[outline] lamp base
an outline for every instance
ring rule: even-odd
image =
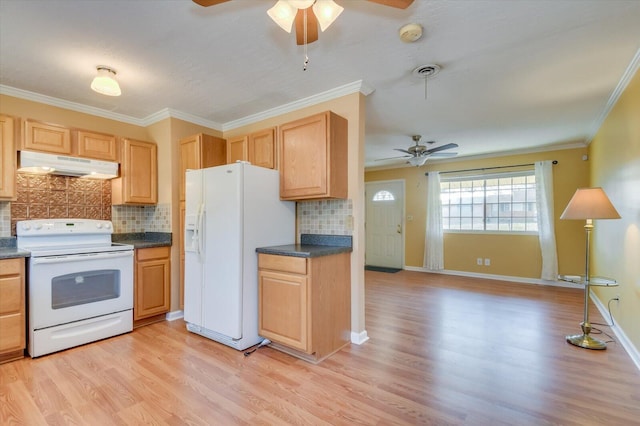
[[[579,334],[575,335],[570,335],[566,336],[567,342],[580,347],[595,350],[602,350],[606,349],[606,345],[604,342],[594,338],[587,334]]]

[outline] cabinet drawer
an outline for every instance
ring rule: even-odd
[[[0,316],[0,353],[5,352],[24,349],[25,343],[25,323],[23,313],[18,313],[16,314],[6,315]]]
[[[0,260],[0,269],[2,272],[1,276],[22,274],[23,269],[21,268],[24,264],[24,258],[14,258],[12,259],[8,259]]]
[[[168,258],[170,255],[170,247],[166,246],[160,247],[146,248],[136,249],[136,257],[137,261],[144,261],[154,259],[159,259]]]
[[[307,259],[305,258],[288,256],[265,254],[259,254],[258,263],[258,267],[261,269],[268,269],[305,275],[307,274]]]
[[[21,276],[13,276],[9,277],[0,277],[0,315],[3,314],[10,313],[21,312],[24,305],[23,295],[22,280]]]

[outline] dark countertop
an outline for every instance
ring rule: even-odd
[[[132,245],[135,249],[142,248],[146,248],[168,246],[172,246],[172,233],[154,232],[143,232],[139,233],[130,233],[112,234],[112,242]]]
[[[17,241],[15,237],[0,237],[0,259],[19,258],[25,258],[30,256],[30,252],[26,250],[20,249],[17,248]]]
[[[301,244],[291,244],[256,248],[256,252],[266,254],[297,257],[310,258],[330,255],[342,253],[352,252],[352,236],[331,235],[309,234],[301,234]]]

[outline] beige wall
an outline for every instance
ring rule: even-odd
[[[599,130],[589,147],[590,158],[591,186],[602,186],[621,216],[621,220],[596,220],[592,248],[592,274],[614,278],[620,285],[614,288],[603,289],[594,288],[598,298],[605,304],[618,293],[620,297],[619,303],[611,302],[611,310],[616,322],[635,347],[636,351],[640,350],[640,71],[636,73]]]
[[[430,170],[445,171],[532,163],[536,161],[557,160],[559,164],[553,165],[554,183],[555,224],[559,265],[559,272],[569,274],[582,267],[584,253],[575,249],[575,244],[580,244],[583,238],[583,231],[573,223],[559,220],[560,215],[577,187],[584,186],[588,183],[589,164],[581,158],[587,153],[586,147],[564,150],[469,160],[438,162],[427,162],[423,167],[404,167],[397,169],[366,171],[365,182],[399,179],[405,180],[405,217],[413,215],[413,221],[405,221],[405,265],[412,267],[423,267],[424,239],[426,224],[427,179],[424,174]],[[537,236],[527,235],[511,235],[446,233],[444,240],[445,269],[473,273],[491,274],[536,279],[540,277],[541,259]],[[478,266],[475,261],[477,257],[491,258],[491,266]]]

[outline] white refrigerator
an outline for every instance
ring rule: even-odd
[[[239,350],[243,350],[264,340],[258,334],[258,279],[256,247],[295,243],[295,203],[279,200],[279,172],[237,161],[237,163],[186,172],[185,254],[184,315],[188,330]]]

